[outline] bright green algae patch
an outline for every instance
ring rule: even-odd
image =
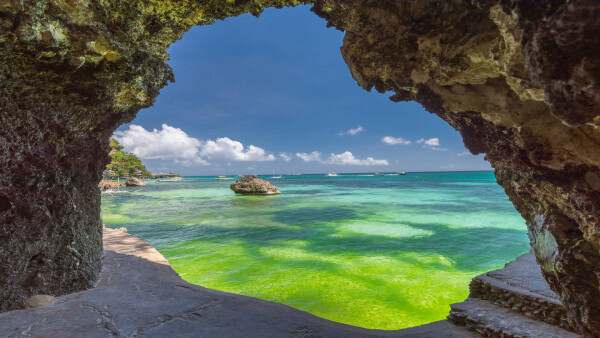
[[[148,241],[158,249],[185,280],[207,287],[283,303],[327,319],[367,328],[396,329],[422,324],[445,318],[451,303],[462,301],[468,294],[468,284],[475,275],[498,268],[529,249],[524,220],[518,215],[490,172],[465,173],[417,173],[404,176],[353,176],[327,177],[319,175],[290,176],[272,181],[283,193],[276,196],[236,196],[227,188],[232,181],[193,178],[171,183],[152,183],[132,196],[104,197],[102,203],[103,221],[110,227],[127,227],[129,232]]]

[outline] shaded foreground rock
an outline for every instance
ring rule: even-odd
[[[329,321],[284,305],[208,289],[183,281],[171,267],[163,256],[146,242],[119,229],[104,229],[105,247],[101,277],[96,288],[90,290],[56,298],[51,304],[34,309],[13,311],[0,314],[0,336],[87,337],[128,337],[133,336],[156,337],[472,337],[468,332],[445,321],[399,331],[369,330]]]
[[[488,301],[493,304],[524,315],[530,318],[570,330],[574,329],[567,320],[567,314],[556,293],[552,291],[542,275],[541,270],[537,264],[533,252],[518,257],[515,261],[509,263],[502,269],[492,271],[475,277],[470,284],[470,297]]]
[[[138,178],[132,177],[128,177],[125,183],[125,185],[130,187],[133,186],[145,186],[146,184],[143,180]]]
[[[495,270],[475,277],[470,284],[470,295],[464,302],[452,304],[448,320],[457,325],[465,327],[484,336],[505,337],[550,337],[563,338],[580,336],[572,332],[574,328],[568,323],[566,311],[543,277],[539,266],[536,262],[534,254],[530,252],[519,257],[514,261],[509,263],[502,269]]]
[[[255,175],[246,175],[230,185],[230,189],[234,191],[236,194],[251,195],[263,195],[280,194],[280,191],[272,184],[268,181],[261,179]]]

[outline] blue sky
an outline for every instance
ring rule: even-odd
[[[169,48],[176,81],[163,88],[154,106],[141,111],[131,124],[121,126],[115,134],[127,150],[137,154],[152,172],[179,172],[185,175],[209,175],[291,173],[477,170],[489,170],[491,166],[480,157],[467,154],[459,134],[439,118],[425,111],[419,104],[412,102],[392,103],[388,98],[391,94],[363,91],[353,80],[340,54],[343,32],[325,26],[325,22],[309,11],[309,5],[279,10],[268,9],[257,19],[249,14],[193,29]]]

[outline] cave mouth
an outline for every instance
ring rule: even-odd
[[[413,162],[432,161],[431,158],[465,159],[466,153],[459,134],[437,117],[426,113],[417,103],[393,103],[381,94],[366,92],[356,86],[339,54],[342,33],[324,27],[323,21],[302,7],[265,11],[259,20],[242,16],[209,26],[195,28],[170,48],[171,62],[177,81],[164,88],[153,107],[141,111],[132,124],[144,128],[144,134],[125,125],[116,133],[128,148],[150,156],[144,162],[168,172],[186,170],[184,182],[152,183],[130,197],[103,196],[101,217],[107,227],[123,227],[155,246],[186,281],[202,286],[286,304],[330,320],[367,328],[394,330],[445,319],[450,304],[466,299],[471,278],[504,265],[529,249],[525,226],[490,171],[453,172],[422,172],[430,168],[411,167],[407,176],[372,176],[374,171],[394,173],[397,159]],[[197,159],[181,157],[174,164],[172,154],[196,142],[191,141],[165,153],[167,160],[158,159],[157,149],[170,130],[162,124],[187,132],[188,139],[207,135],[251,142],[274,154],[319,151],[323,153],[351,150],[363,159],[378,147],[389,155],[396,153],[389,166],[346,166],[323,164],[310,166],[301,159],[266,161],[243,161],[229,165],[234,159],[204,158],[217,166],[202,164]],[[216,176],[249,173],[298,173],[298,167],[305,173],[340,172],[340,177],[317,175],[285,175],[281,180],[262,176],[279,187],[284,195],[273,197],[234,196],[227,186],[232,182],[215,180]],[[321,146],[304,141],[302,148],[281,138],[303,138],[302,131],[316,123],[322,124],[313,135]],[[389,145],[380,140],[389,133],[414,140],[412,145]],[[363,135],[337,135],[340,130],[364,125]],[[426,147],[415,140],[440,136],[443,144]],[[467,169],[452,162],[436,162],[436,170]],[[296,46],[277,46],[282,36],[287,36]],[[136,140],[157,138],[151,150]],[[354,139],[374,144],[355,152],[359,145]],[[290,119],[300,127],[285,128]],[[330,34],[329,38],[314,42],[321,34]],[[271,149],[278,142],[289,148]],[[274,135],[257,139],[256,134]],[[321,144],[334,144],[329,150]]]
[[[586,0],[532,3],[527,1],[492,1],[450,2],[434,1],[242,0],[198,2],[156,1],[77,2],[54,1],[6,1],[0,9],[0,91],[0,153],[0,274],[6,287],[0,288],[0,311],[18,308],[33,294],[63,295],[92,288],[101,274],[102,224],[100,217],[100,196],[97,185],[109,160],[109,138],[117,127],[132,120],[140,109],[151,106],[159,92],[174,76],[168,64],[167,48],[193,26],[212,24],[216,21],[246,13],[258,14],[265,8],[314,4],[313,11],[330,25],[346,32],[340,52],[353,78],[362,89],[393,92],[392,101],[415,101],[459,131],[471,154],[486,154],[497,180],[526,222],[532,246],[543,276],[564,307],[569,326],[581,334],[600,336],[599,242],[600,140],[598,112],[600,105],[598,50],[600,44],[598,2]]]

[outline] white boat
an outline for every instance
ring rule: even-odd
[[[236,178],[237,177],[229,176],[219,176],[215,179],[220,180],[232,180]]]
[[[281,174],[277,176],[273,176],[269,178],[275,179],[279,179],[282,178],[282,175]]]
[[[331,177],[335,177],[340,176],[336,173],[331,172],[329,173],[325,176]]]
[[[406,172],[400,172],[399,175],[406,175]]]
[[[375,176],[385,176],[385,174],[383,173],[374,173]]]
[[[127,190],[120,190],[120,178],[117,178],[117,184],[116,189],[111,188],[113,187],[107,189],[103,189],[104,185],[104,181],[103,179],[101,184],[102,186],[101,194],[109,195],[113,196],[116,194],[131,194],[131,192]]]

